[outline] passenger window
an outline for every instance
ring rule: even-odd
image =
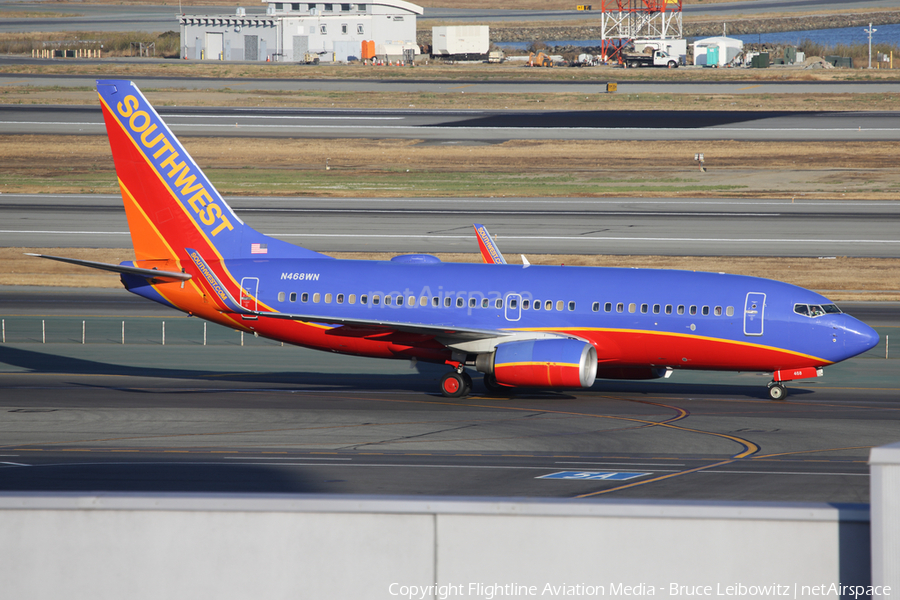
[[[338,294],[336,297],[336,301],[338,304],[342,304],[344,301],[344,294]]]
[[[592,305],[592,312],[598,312],[600,308],[600,303],[598,302],[594,302]]]
[[[445,297],[444,300],[444,306],[447,307],[451,307],[452,305],[452,298],[448,297]]]
[[[536,310],[540,310],[542,305],[540,300],[535,300],[533,305],[533,309]]]
[[[608,302],[606,304],[605,302],[604,308],[605,312],[611,312],[612,310],[612,303]]]
[[[367,304],[368,298],[366,294],[364,294],[360,296],[360,303],[363,304]]]
[[[721,316],[722,314],[722,307],[720,306],[716,306],[714,310],[714,315],[717,316]]]
[[[285,292],[279,292],[277,297],[279,302],[284,302],[286,295],[285,297]]]
[[[435,307],[439,307],[440,305],[440,301],[438,297],[433,297],[432,300],[432,306]]]
[[[696,315],[697,313],[697,306],[695,305],[691,305],[689,310],[691,315]]]
[[[553,309],[553,304],[551,300],[547,300],[545,303],[545,310],[547,310],[549,311]]]
[[[683,305],[678,305],[677,310],[677,314],[682,315],[685,313],[685,306]]]
[[[489,306],[489,299],[485,298],[483,299],[482,300],[482,308],[488,308]]]
[[[319,303],[321,298],[320,293],[314,293],[313,296],[313,302],[315,303]]]
[[[372,302],[373,305],[379,305],[380,301],[380,299],[379,295],[373,295]],[[388,297],[385,298],[389,298],[389,295]]]
[[[658,304],[654,304],[653,307],[653,314],[659,314],[660,312],[661,306]]]
[[[671,305],[666,305],[665,308],[665,314],[670,315],[672,314],[673,310],[673,306]]]
[[[414,307],[416,303],[416,298],[413,296],[409,296],[407,299],[407,305],[410,307]]]
[[[384,300],[384,304],[389,306],[390,305],[392,304],[392,296],[388,295],[385,295]]]
[[[309,298],[309,294],[305,292],[301,295],[301,301],[305,303],[308,302]]]
[[[620,313],[624,312],[624,303],[617,303],[616,308],[616,312]]]
[[[296,292],[292,292],[289,296],[289,301],[292,302],[296,302],[297,298],[297,294]]]
[[[707,316],[709,315],[710,310],[709,306],[704,305],[701,311],[702,315]]]
[[[576,306],[576,303],[573,301],[569,301],[568,304],[568,310],[570,311],[574,311]]]
[[[734,315],[734,307],[732,306],[728,306],[726,309],[726,316],[730,316],[729,317]]]
[[[564,302],[562,300],[558,300],[556,304],[556,310],[558,311],[562,311],[564,306]]]
[[[634,313],[636,310],[636,304],[634,303],[629,303],[628,308],[628,312],[630,313]]]
[[[456,303],[457,307],[464,307],[465,303],[464,299],[462,297],[458,297]]]
[[[528,309],[530,305],[530,301],[526,299],[522,301],[522,307],[523,311]],[[515,308],[515,300],[511,300],[510,302],[510,306],[511,308]]]
[[[503,300],[498,298],[498,299],[495,300],[495,308],[500,309],[503,307]]]
[[[641,307],[640,312],[645,314],[649,311],[649,307],[648,304],[642,304]]]
[[[353,304],[355,304],[356,300],[356,295],[354,294],[350,294],[348,297],[348,303],[352,305]]]
[[[477,306],[477,300],[474,298],[470,298],[469,301],[469,307],[472,308],[476,308]]]
[[[515,298],[510,298],[509,303],[509,308],[513,310],[517,308],[517,299]],[[523,308],[527,309],[528,305],[527,306],[528,301],[527,300],[523,300],[523,305],[522,303]]]
[[[324,299],[325,303],[330,304],[332,301],[332,294],[330,293],[326,293]]]

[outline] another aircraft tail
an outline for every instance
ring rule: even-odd
[[[189,258],[185,248],[195,248],[210,260],[238,258],[319,258],[323,255],[264,235],[245,225],[224,200],[133,82],[114,80],[99,80],[97,86],[137,261],[180,260]]]

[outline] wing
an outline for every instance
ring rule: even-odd
[[[199,253],[195,249],[185,248],[188,254],[206,280],[214,294],[219,298],[227,311],[248,317],[281,319],[313,323],[349,326],[357,332],[361,330],[379,333],[400,332],[431,336],[448,345],[453,343],[509,336],[513,333],[499,330],[464,328],[447,325],[436,325],[408,322],[328,316],[303,313],[287,313],[252,310],[237,302]]]

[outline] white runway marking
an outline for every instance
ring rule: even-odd
[[[750,238],[675,238],[629,237],[571,236],[529,236],[503,235],[501,239],[530,241],[543,240],[551,241],[630,242],[668,242],[691,243],[736,243],[740,244],[753,243],[800,243],[857,244],[900,244],[900,240],[848,239],[830,239]],[[289,233],[265,233],[273,238],[344,238],[357,239],[361,238],[386,239],[471,239],[471,235],[395,234],[369,234],[349,233],[345,234]],[[129,232],[67,231],[33,230],[0,230],[4,234],[54,234],[77,235],[129,235]]]
[[[297,460],[297,457],[259,457],[237,456],[223,456],[222,459],[241,460]],[[351,461],[352,458],[315,457],[303,457],[303,460],[341,461]]]

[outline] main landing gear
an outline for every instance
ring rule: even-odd
[[[444,397],[459,398],[467,396],[472,391],[472,378],[463,370],[455,370],[449,372],[444,375],[441,381],[441,391]]]
[[[768,384],[768,394],[772,400],[780,400],[784,399],[787,394],[785,387],[780,383],[776,382],[772,382]]]

